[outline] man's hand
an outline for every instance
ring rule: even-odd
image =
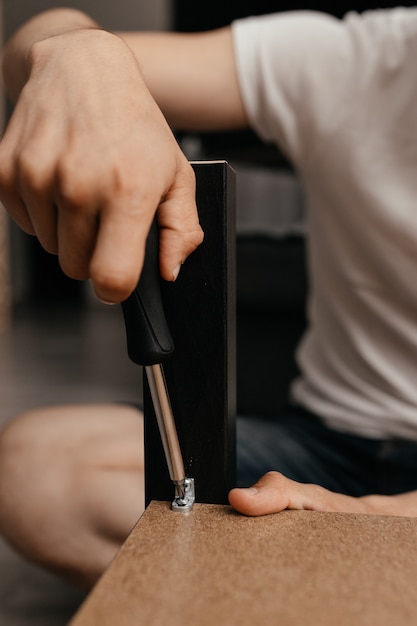
[[[167,280],[174,280],[183,261],[203,241],[195,201],[195,184],[193,170],[180,150],[168,125],[144,83],[136,60],[130,49],[118,36],[93,28],[76,28],[68,32],[47,37],[33,44],[30,49],[27,81],[20,93],[13,115],[0,146],[0,198],[11,216],[24,231],[37,236],[45,249],[58,255],[63,272],[75,279],[91,278],[97,296],[104,301],[115,302],[124,300],[136,286],[143,261],[145,239],[156,211],[161,229],[160,242],[160,274]]]
[[[417,517],[417,492],[411,492],[394,496],[371,495],[358,498],[332,492],[317,485],[299,483],[289,479],[277,472],[268,472],[252,487],[243,489],[237,488],[230,491],[229,496],[230,504],[238,511],[249,516],[257,516],[280,512],[285,509],[302,510],[310,510],[328,512],[338,512],[404,516]]]

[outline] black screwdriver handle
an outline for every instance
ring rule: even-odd
[[[159,264],[159,230],[156,220],[154,220],[147,239],[144,264],[138,285],[126,301],[122,302],[122,307],[125,323],[128,353],[130,360],[139,365],[152,365],[163,362],[171,355],[174,349],[174,344],[167,325],[161,298]]]

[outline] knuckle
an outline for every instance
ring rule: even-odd
[[[38,238],[43,248],[49,253],[54,255],[58,255],[58,248],[57,239],[54,232],[53,234],[37,234]]]
[[[124,274],[108,272],[104,273],[100,271],[91,271],[91,277],[96,295],[102,300],[106,302],[121,302],[127,298],[135,287],[137,281]]]
[[[323,501],[328,493],[328,492],[325,488],[320,485],[316,484],[310,484],[310,487],[311,491],[318,500]]]
[[[200,246],[204,239],[204,233],[200,227],[196,227],[193,231],[190,231],[182,234],[181,241],[182,246],[185,256],[189,256]]]
[[[51,179],[47,169],[34,151],[32,151],[29,147],[19,154],[16,164],[17,176],[20,185],[29,190],[31,194],[38,196],[43,195],[49,189]]]
[[[265,479],[269,480],[275,484],[275,486],[279,487],[285,480],[285,479],[284,475],[280,472],[273,470],[267,472],[264,476]]]
[[[117,197],[131,198],[138,194],[138,186],[136,182],[136,177],[131,174],[127,169],[121,166],[121,164],[114,164],[109,169],[107,181],[110,193]],[[146,187],[142,193],[146,193]]]
[[[72,279],[77,280],[85,280],[89,278],[89,274],[88,270],[81,260],[73,261],[75,260],[61,254],[59,257],[59,263],[61,268],[65,275]]]
[[[27,58],[30,65],[31,66],[33,66],[37,61],[40,56],[43,46],[43,41],[35,41],[30,47],[27,54]]]
[[[113,203],[115,198],[119,198],[128,201],[138,196],[138,188],[136,177],[132,175],[119,163],[100,162],[88,163],[70,155],[59,163],[58,174],[58,184],[60,199],[70,209],[77,211],[88,205]],[[147,192],[146,187],[141,191],[144,196]],[[149,187],[153,186],[149,182]]]
[[[90,202],[93,192],[92,183],[88,176],[82,171],[82,167],[78,173],[71,165],[64,163],[59,166],[57,173],[58,191],[60,204],[65,207],[75,211],[80,211]]]
[[[200,225],[198,225],[195,230],[191,233],[191,238],[190,245],[191,245],[193,250],[194,250],[199,246],[201,245],[204,239],[204,233]]]
[[[0,153],[0,190],[8,192],[14,187],[15,182],[15,178],[13,170],[2,158],[2,156]]]
[[[278,480],[282,477],[282,473],[279,472],[275,470],[269,470],[271,471],[266,472],[265,476],[270,476],[270,477],[275,479]]]
[[[30,186],[35,186],[39,176],[39,174],[37,171],[36,162],[33,154],[31,148],[26,148],[21,150],[16,159],[16,167],[18,176],[22,181]]]
[[[88,279],[90,275],[89,270],[89,256],[90,252],[88,244],[87,244],[76,239],[69,238],[59,242],[58,247],[58,258],[60,266],[65,275],[72,279],[79,280],[84,280]]]
[[[196,176],[193,168],[189,161],[184,157],[180,174],[183,178],[185,184],[190,187],[191,190],[195,190],[196,184]]]

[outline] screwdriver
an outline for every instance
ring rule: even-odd
[[[174,499],[171,505],[172,510],[186,512],[192,508],[194,501],[194,480],[186,477],[183,460],[162,363],[172,356],[174,349],[174,344],[166,320],[161,297],[159,267],[159,230],[156,220],[154,220],[147,238],[144,263],[139,281],[134,291],[122,304],[126,333],[128,356],[135,364],[144,366],[170,477],[174,485]]]

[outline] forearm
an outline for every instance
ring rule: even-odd
[[[55,9],[37,15],[24,24],[10,39],[4,47],[2,57],[4,81],[7,93],[12,100],[16,100],[28,77],[29,71],[29,56],[33,45],[45,39],[79,29],[98,29],[98,24],[88,16],[80,11],[69,9]]]
[[[241,98],[236,71],[231,31],[228,27],[204,33],[190,34],[166,32],[154,33],[130,32],[118,33],[117,38],[124,40],[135,58],[149,90],[172,127],[193,130],[219,130],[245,127],[248,123]],[[6,44],[3,51],[3,73],[6,90],[9,97],[16,101],[30,74],[33,64],[39,55],[34,54],[34,47],[37,43],[76,31],[98,29],[99,25],[83,12],[71,9],[54,9],[37,15],[24,24]],[[74,54],[74,49],[69,46],[67,54]],[[111,39],[117,35],[109,33],[109,48]]]
[[[119,33],[120,37],[126,42],[136,58],[147,86],[172,127],[188,130],[201,130],[212,131],[236,129],[248,126],[248,122],[241,96],[237,75],[231,28],[227,27],[201,33],[186,33],[164,32],[155,33],[129,32]]]

